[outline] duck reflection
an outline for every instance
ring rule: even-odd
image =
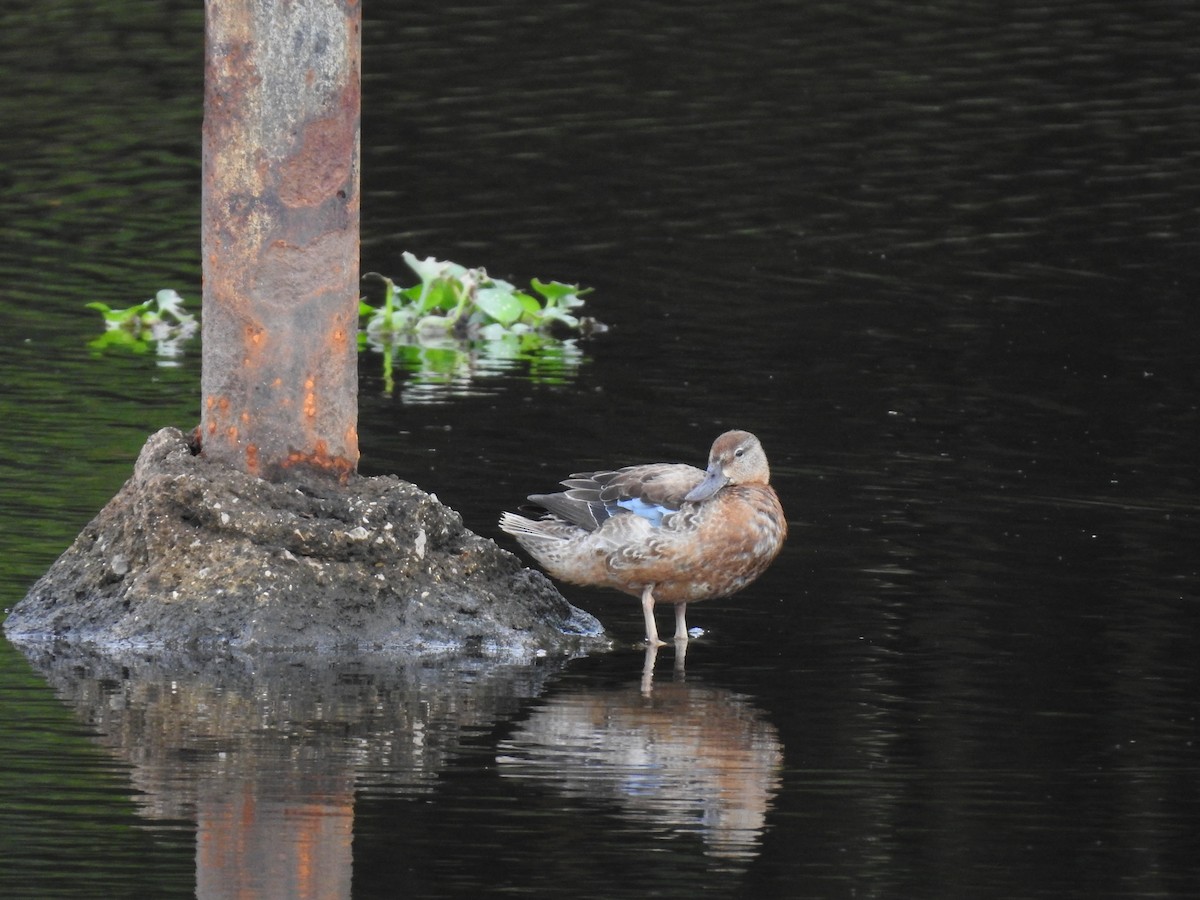
[[[563,663],[546,659],[537,665],[475,660],[416,661],[372,658],[343,660],[265,655],[260,657],[116,659],[72,649],[67,654],[26,646],[25,655],[84,722],[98,732],[97,741],[132,766],[130,775],[144,816],[161,821],[196,822],[196,893],[197,897],[269,896],[338,898],[351,896],[354,801],[361,792],[420,795],[430,792],[449,757],[459,748],[464,732],[492,727],[498,719],[511,718]]]
[[[571,799],[617,801],[624,816],[668,837],[690,833],[699,835],[708,854],[733,861],[747,861],[759,853],[767,813],[780,785],[783,750],[777,731],[747,697],[719,687],[681,680],[679,669],[675,680],[649,687],[656,648],[648,648],[642,680],[618,689],[583,690],[555,695],[539,706],[498,749],[500,775],[544,785]]]

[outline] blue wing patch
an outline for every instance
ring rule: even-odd
[[[664,516],[677,511],[659,505],[647,502],[639,498],[628,499],[616,501],[616,505],[622,508],[650,521],[654,527],[661,527]]]

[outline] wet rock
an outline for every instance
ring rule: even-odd
[[[414,486],[392,476],[352,478],[347,485],[270,483],[193,455],[182,432],[168,427],[149,437],[130,479],[12,611],[3,627],[12,641],[53,640],[111,648],[222,648],[280,650],[393,650],[407,652],[460,651],[512,655],[567,651],[603,635],[594,617],[568,604],[544,576],[522,566],[517,558],[464,528],[460,516]]]

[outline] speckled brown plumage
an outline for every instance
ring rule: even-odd
[[[571,583],[610,587],[642,598],[648,643],[659,644],[653,613],[655,601],[676,604],[676,640],[687,640],[685,613],[687,603],[734,594],[755,580],[776,557],[787,534],[787,525],[779,499],[769,483],[769,465],[758,438],[745,431],[729,431],[717,438],[710,451],[707,471],[685,464],[658,463],[573,475],[561,483],[568,489],[554,494],[533,494],[528,498],[546,511],[539,520],[505,512],[500,521],[500,528],[513,536],[552,576]]]

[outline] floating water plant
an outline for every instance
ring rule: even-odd
[[[182,354],[184,343],[196,335],[199,325],[197,318],[183,310],[184,299],[174,290],[165,289],[157,292],[155,299],[122,309],[114,309],[99,301],[87,303],[87,308],[98,310],[103,315],[106,329],[102,336],[90,342],[89,346],[98,351],[118,346],[141,354],[154,349],[160,365],[173,366]]]
[[[362,300],[359,311],[365,321],[359,345],[382,353],[385,390],[390,394],[394,388],[393,370],[397,361],[411,374],[405,397],[411,400],[437,400],[441,395],[473,393],[477,377],[504,372],[524,361],[536,380],[563,381],[583,360],[575,338],[605,330],[603,325],[579,313],[589,288],[532,279],[530,293],[487,274],[486,270],[428,258],[421,260],[407,251],[402,257],[421,282],[408,288],[398,287],[392,279],[370,272],[363,280],[383,285],[382,305],[376,307]]]
[[[403,394],[408,401],[427,402],[479,392],[479,378],[508,372],[523,364],[534,381],[565,382],[584,360],[577,338],[606,330],[605,326],[580,312],[590,288],[533,278],[529,292],[487,274],[486,270],[431,258],[421,259],[406,251],[402,257],[420,280],[416,285],[401,288],[391,279],[373,272],[363,277],[364,282],[382,286],[382,303],[378,307],[360,299],[359,349],[381,353],[385,392],[394,392],[396,365],[408,375]],[[120,347],[141,353],[154,349],[161,365],[176,365],[185,342],[198,333],[198,319],[183,309],[184,300],[176,291],[160,290],[153,300],[118,310],[98,301],[86,304],[103,314],[107,331],[88,345],[97,351]]]
[[[467,268],[456,263],[428,258],[421,260],[406,251],[402,257],[420,279],[420,284],[399,289],[392,280],[376,273],[368,273],[363,280],[383,281],[385,302],[378,309],[362,301],[359,313],[367,318],[366,331],[368,335],[390,334],[395,336],[477,338],[488,340],[507,334],[519,334],[547,330],[555,322],[576,331],[595,327],[597,323],[572,312],[583,305],[583,296],[592,291],[578,286],[532,279],[531,286],[541,299],[501,279],[493,278],[482,268]]]

